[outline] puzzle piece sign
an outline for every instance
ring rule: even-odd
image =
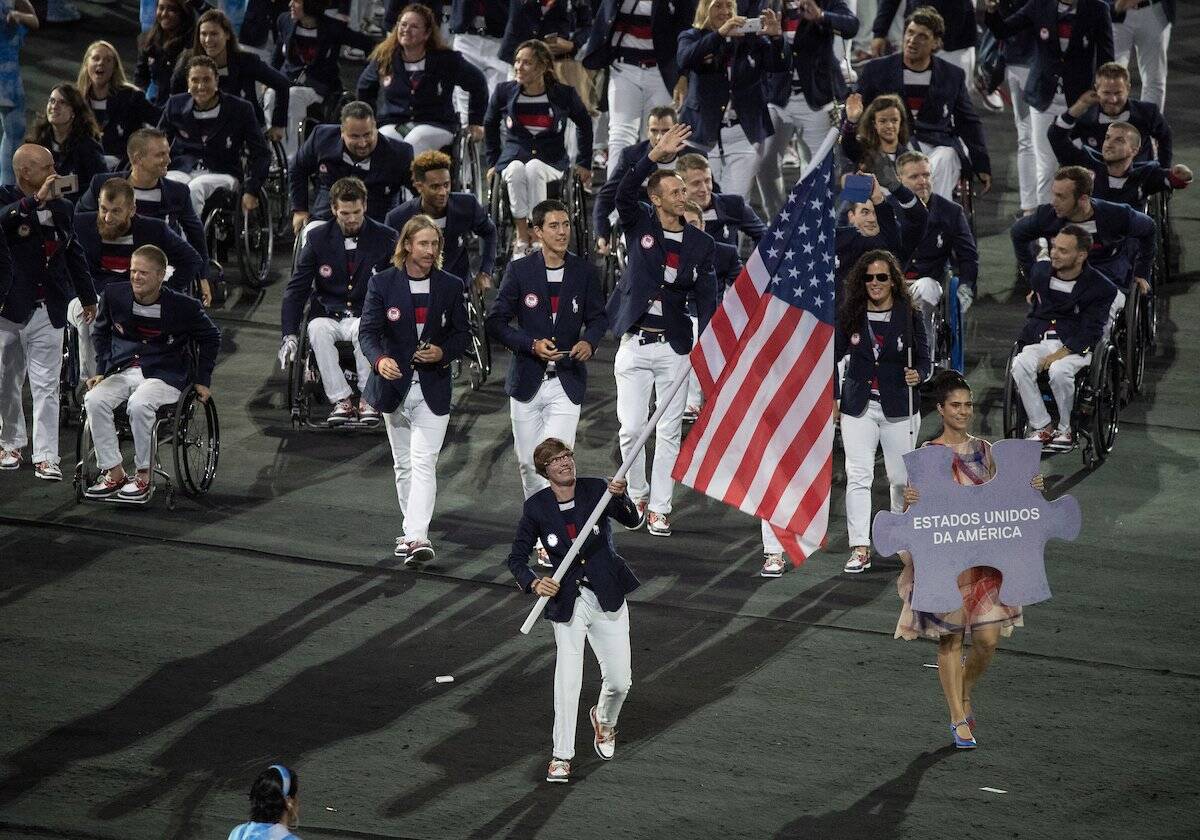
[[[1029,484],[1040,468],[1041,444],[1032,441],[1002,440],[991,447],[997,473],[984,485],[962,486],[952,478],[952,451],[946,446],[928,446],[903,455],[910,484],[918,490],[921,498],[904,513],[877,512],[873,522],[873,539],[880,554],[889,555],[905,549],[914,557],[913,609],[924,612],[947,613],[963,606],[956,580],[962,571],[975,566],[991,566],[1002,573],[1000,600],[1008,606],[1024,606],[1051,598],[1044,565],[1044,545],[1049,538],[1075,540],[1082,524],[1079,502],[1069,495],[1049,502]]]

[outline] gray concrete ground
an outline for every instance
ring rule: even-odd
[[[213,495],[170,512],[74,505],[68,486],[36,482],[29,469],[0,476],[0,835],[8,838],[219,838],[246,816],[245,790],[260,767],[281,759],[302,775],[302,836],[325,838],[906,838],[1195,838],[1200,669],[1188,552],[1198,543],[1194,485],[1200,453],[1194,377],[1200,307],[1194,288],[1198,201],[1185,192],[1173,206],[1184,255],[1145,395],[1125,412],[1115,453],[1093,474],[1071,453],[1044,462],[1051,494],[1071,491],[1082,503],[1085,527],[1077,542],[1050,544],[1046,560],[1054,598],[1030,609],[977,692],[980,750],[966,755],[950,750],[931,644],[894,642],[896,563],[883,561],[859,578],[839,574],[846,546],[838,482],[829,550],[776,582],[759,579],[757,526],[748,518],[681,489],[674,537],[619,533],[619,545],[644,582],[633,601],[634,686],[622,717],[617,759],[604,765],[587,748],[586,709],[599,684],[594,661],[587,666],[574,780],[558,788],[539,781],[549,752],[553,642],[544,625],[527,638],[516,632],[531,599],[516,592],[501,565],[519,510],[520,494],[499,370],[479,394],[459,390],[441,463],[433,535],[440,557],[420,574],[402,570],[389,552],[399,525],[384,437],[292,431],[276,366],[279,285],[258,300],[236,293],[221,313],[225,352],[213,383],[222,421],[222,466]],[[1022,311],[1011,300],[1012,264],[1005,230],[1014,208],[1012,191],[982,201],[983,292],[971,322],[969,373],[981,404],[980,433],[996,438],[1002,367]],[[48,30],[27,48],[29,101],[41,102],[52,80],[73,75],[85,42],[99,36],[130,46],[132,10],[83,5],[86,25]],[[1196,86],[1198,9],[1182,8],[1173,48],[1169,108],[1181,162],[1200,162],[1199,121],[1186,106]],[[612,471],[616,424],[610,346],[599,354],[577,444],[583,472]],[[999,183],[1011,183],[1013,134],[1008,114],[986,118]],[[65,431],[62,452],[72,458],[74,431]]]

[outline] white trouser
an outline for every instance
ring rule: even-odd
[[[46,308],[42,306],[34,310],[29,321],[23,326],[0,316],[0,450],[20,450],[29,443],[22,399],[24,380],[28,377],[32,399],[33,419],[33,464],[45,461],[57,465],[59,461],[59,381],[62,359],[63,329],[52,326]]]
[[[548,482],[537,473],[533,461],[534,449],[547,438],[556,438],[564,442],[570,449],[574,447],[581,406],[571,401],[557,377],[542,382],[538,390],[527,403],[510,397],[510,414],[513,431],[515,451],[525,499],[548,486]]]
[[[923,142],[919,142],[920,150],[929,158],[932,176],[931,185],[934,193],[950,200],[954,200],[954,193],[961,176],[961,161],[955,148],[948,146],[936,146]]]
[[[890,488],[891,511],[897,513],[903,510],[903,489],[907,482],[907,474],[903,459],[905,453],[912,450],[920,424],[920,413],[914,413],[911,418],[886,418],[879,402],[870,399],[867,409],[858,418],[842,414],[840,423],[845,457],[846,481],[846,510],[849,544],[853,546],[870,546],[871,488],[873,482],[876,449],[882,444],[886,473]]]
[[[511,66],[499,58],[500,39],[474,34],[458,34],[453,36],[453,49],[484,74],[489,99],[499,84],[507,80],[512,70]],[[455,92],[455,106],[462,119],[464,126],[468,121],[469,95],[459,87]]]
[[[1145,8],[1127,10],[1124,22],[1113,24],[1114,48],[1116,61],[1123,65],[1128,66],[1132,51],[1136,47],[1138,68],[1141,79],[1141,90],[1140,99],[1152,102],[1162,110],[1165,106],[1167,67],[1167,54],[1172,26],[1168,21],[1161,2]]]
[[[355,363],[360,389],[365,386],[372,368],[360,347],[358,331],[359,317],[345,317],[339,320],[325,317],[311,318],[308,324],[308,337],[321,377],[326,396],[332,404],[351,396],[352,390],[341,368],[336,341],[349,341],[353,343]]]
[[[676,353],[667,342],[641,345],[637,337],[627,334],[622,339],[613,364],[617,390],[617,414],[620,425],[619,440],[623,459],[627,457],[648,419],[651,399],[660,400],[679,376],[686,376],[690,367],[689,356]],[[670,514],[674,482],[671,475],[680,445],[683,413],[686,404],[687,388],[681,386],[657,423],[655,438],[655,451],[650,481],[647,485],[644,449],[638,452],[627,475],[629,496],[635,501],[648,500],[648,509],[659,514]]]
[[[388,125],[379,129],[379,133],[397,140],[403,140],[413,146],[414,157],[428,150],[439,150],[450,144],[453,140],[454,136],[453,132],[437,126],[425,124],[416,124],[404,135],[400,134],[395,125]]]
[[[220,189],[225,188],[237,194],[239,187],[238,180],[230,175],[198,170],[190,173],[176,170],[167,172],[166,178],[188,185],[193,206],[197,216],[203,219],[203,211],[206,200]]]
[[[526,162],[514,160],[506,164],[501,174],[507,187],[513,219],[528,219],[533,206],[546,199],[549,184],[563,178],[563,172],[538,159],[532,159]]]
[[[1045,406],[1037,381],[1039,362],[1064,346],[1056,339],[1044,339],[1038,343],[1025,346],[1013,361],[1012,375],[1032,429],[1042,429],[1050,424],[1051,418]],[[1059,429],[1063,431],[1070,429],[1070,420],[1074,399],[1076,374],[1091,363],[1090,351],[1085,354],[1071,354],[1052,363],[1048,370],[1051,390],[1059,412]]]
[[[951,51],[941,51],[937,52],[938,57],[963,69],[966,75],[966,82],[969,91],[972,84],[976,58],[976,47],[970,47]]]
[[[611,66],[607,93],[609,110],[608,175],[611,175],[617,164],[620,152],[626,147],[638,142],[643,120],[647,119],[651,109],[658,106],[668,106],[672,104],[672,92],[666,89],[658,67],[640,67],[615,61]]]
[[[158,408],[164,405],[177,402],[181,394],[180,390],[158,379],[145,379],[141,367],[130,367],[105,377],[100,383],[86,393],[84,402],[96,454],[97,467],[103,472],[122,465],[123,461],[113,415],[116,408],[127,401],[127,412],[135,447],[134,466],[137,471],[150,469],[152,432]]]
[[[758,180],[765,207],[769,213],[776,213],[783,203],[785,192],[782,178],[781,161],[793,135],[798,132],[808,159],[816,152],[831,126],[829,114],[833,107],[832,102],[817,111],[811,110],[802,94],[797,93],[792,95],[786,107],[782,108],[773,104],[768,106],[774,128],[774,134],[765,141],[763,158],[759,169]]]
[[[1006,67],[1006,77],[1013,107],[1013,115],[1017,136],[1017,169],[1019,184],[1020,206],[1021,210],[1033,210],[1039,205],[1038,196],[1036,158],[1033,145],[1031,118],[1031,110],[1025,98],[1024,88],[1030,71],[1028,66],[1010,66]]]
[[[942,298],[943,291],[940,283],[932,278],[928,277],[920,277],[910,281],[906,281],[910,295],[915,306],[920,311],[925,329],[930,357],[933,358],[933,353],[936,346],[936,337],[933,331],[933,313],[938,307]]]
[[[582,685],[585,638],[600,664],[602,680],[597,706],[597,718],[605,727],[615,727],[620,711],[631,686],[631,660],[628,606],[627,601],[615,612],[604,612],[593,591],[581,586],[570,622],[552,622],[557,649],[554,685],[553,757],[569,761],[574,757],[576,726],[579,713],[578,703]]]
[[[96,367],[95,348],[92,338],[90,326],[83,317],[83,307],[79,298],[73,298],[67,306],[67,315],[68,321],[78,332],[78,357],[80,381],[84,382],[96,374]]]
[[[1036,169],[1038,204],[1049,203],[1053,176],[1059,167],[1057,158],[1049,142],[1048,131],[1055,119],[1067,110],[1067,106],[1052,104],[1046,112],[1031,108],[1030,121]]]
[[[404,522],[404,541],[426,540],[436,497],[436,465],[449,422],[449,414],[437,416],[425,402],[419,383],[415,377],[403,403],[397,410],[385,414],[385,426],[392,451],[398,500]]]
[[[763,144],[756,144],[751,142],[740,125],[721,128],[721,142],[713,145],[707,152],[714,182],[719,184],[723,193],[735,195],[748,196],[753,185],[763,156]]]
[[[784,550],[782,545],[778,539],[771,526],[767,520],[760,520],[762,539],[764,554],[783,554]]]
[[[291,86],[289,94],[289,103],[285,133],[284,146],[285,152],[289,159],[295,155],[298,149],[299,127],[305,117],[310,106],[322,102],[323,98],[312,88],[307,86]],[[272,113],[275,101],[275,89],[267,88],[263,95],[263,107],[266,114]]]

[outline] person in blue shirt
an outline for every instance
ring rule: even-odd
[[[229,835],[228,840],[300,840],[293,832],[298,824],[300,807],[299,798],[299,777],[295,771],[281,764],[273,764],[262,772],[253,783],[249,795],[251,806],[250,821],[236,826]]]
[[[25,96],[20,67],[20,53],[27,32],[39,28],[39,21],[29,0],[15,0],[7,14],[0,22],[0,117],[3,139],[0,145],[0,184],[10,186],[15,184],[15,175],[12,163],[13,154],[23,140],[25,133]]]

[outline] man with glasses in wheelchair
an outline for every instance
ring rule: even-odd
[[[171,168],[166,177],[188,185],[194,210],[201,218],[207,200],[220,190],[241,191],[241,209],[250,214],[258,208],[271,160],[271,152],[260,129],[251,104],[233,95],[222,93],[218,88],[218,74],[215,62],[206,56],[195,56],[189,60],[187,70],[188,93],[173,95],[167,102],[159,128],[166,133],[171,142]],[[249,160],[243,172],[243,154]]]
[[[190,383],[201,400],[209,399],[211,378],[220,344],[220,332],[196,299],[163,286],[168,263],[164,252],[148,244],[136,250],[131,257],[128,284],[111,284],[101,291],[99,313],[92,331],[99,373],[88,380],[84,404],[95,448],[99,479],[83,493],[87,499],[116,499],[137,504],[150,496],[153,429],[159,407],[176,402]],[[125,473],[113,412],[125,402],[135,448],[133,477]],[[194,376],[191,348],[196,347]]]
[[[291,163],[290,186],[293,231],[299,237],[308,223],[331,220],[330,187],[343,178],[353,177],[361,181],[367,189],[366,217],[384,223],[389,212],[393,210],[404,189],[412,190],[411,170],[413,159],[413,148],[405,141],[380,135],[373,110],[366,102],[354,101],[342,106],[339,125],[319,125],[310,134]],[[309,188],[311,182],[315,188],[310,204]]]
[[[1037,262],[1029,273],[1031,291],[1026,299],[1032,304],[1019,339],[1023,347],[1012,362],[1012,376],[1028,421],[1027,439],[1037,441],[1050,451],[1066,451],[1074,448],[1074,436],[1071,424],[1077,374],[1090,364],[1092,349],[1103,336],[1114,301],[1121,292],[1087,261],[1093,242],[1092,237],[1081,225],[1067,224],[1054,236],[1050,249],[1050,259]],[[1053,429],[1037,380],[1041,371],[1047,371],[1059,418],[1058,427]]]
[[[359,387],[364,389],[372,367],[360,347],[358,328],[369,279],[394,253],[397,235],[394,230],[366,216],[367,189],[360,179],[349,177],[336,181],[329,193],[333,221],[316,224],[309,232],[283,296],[281,321],[283,336],[279,357],[281,369],[286,370],[289,364],[305,364],[307,360],[297,357],[300,330],[306,302],[308,306],[307,336],[327,399],[333,407],[327,424],[334,427],[354,423],[369,427],[378,426],[381,414],[363,399],[354,402],[352,389],[342,371],[336,342],[352,342]]]

